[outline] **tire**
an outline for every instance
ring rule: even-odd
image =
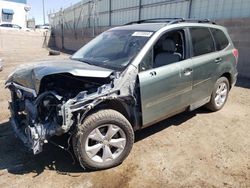
[[[216,82],[212,93],[210,101],[206,106],[209,110],[213,111],[213,112],[221,110],[224,106],[227,101],[230,88],[229,86],[229,82],[227,78],[225,77],[220,77]],[[218,98],[220,99],[222,100],[218,100]],[[221,89],[225,88],[224,89],[224,90]],[[223,96],[222,94],[223,92]]]
[[[50,50],[49,53],[49,55],[53,56],[54,55],[60,55],[60,51],[52,50]]]
[[[72,140],[74,152],[82,167],[92,170],[100,170],[109,168],[114,167],[122,163],[131,151],[134,141],[134,132],[131,125],[127,119],[120,113],[114,110],[106,109],[108,110],[100,110],[88,116],[84,121],[78,128]]]

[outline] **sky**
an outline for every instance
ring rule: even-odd
[[[65,8],[66,7],[70,6],[70,5],[78,2],[82,0],[44,0],[45,5],[46,23],[48,22],[47,13],[50,13],[50,11],[56,11],[60,10],[61,7]],[[29,18],[35,18],[36,22],[36,24],[43,24],[43,11],[42,0],[27,0],[27,4],[32,7],[29,13]]]

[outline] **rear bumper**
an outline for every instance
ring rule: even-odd
[[[238,72],[234,74],[232,78],[231,87],[234,87],[237,81]]]

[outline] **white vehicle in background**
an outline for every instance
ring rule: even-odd
[[[1,30],[3,28],[9,28],[18,29],[22,29],[22,27],[16,24],[8,23],[4,23],[0,24],[0,26]]]
[[[30,31],[30,29],[28,28],[23,28],[20,26],[16,24],[8,23],[1,23],[0,25],[0,29],[4,29],[17,30]]]

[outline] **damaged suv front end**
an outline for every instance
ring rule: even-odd
[[[112,82],[110,77],[112,77],[112,70],[92,70],[83,65],[78,65],[81,63],[72,61],[49,62],[43,63],[38,66],[34,67],[23,68],[11,75],[6,83],[6,87],[10,88],[12,100],[9,105],[11,112],[11,123],[15,131],[15,132],[28,148],[32,150],[35,155],[41,152],[43,144],[47,143],[47,139],[55,135],[61,135],[69,131],[72,126],[77,123],[76,120],[75,112],[84,111],[86,112],[106,97],[104,95],[109,94],[112,88]],[[70,64],[71,68],[67,70],[66,69],[67,64]],[[63,68],[60,70],[57,68],[63,64]],[[46,75],[42,74],[46,71]],[[92,72],[92,75],[88,72]]]
[[[72,56],[71,60],[53,61],[45,62],[22,68],[11,74],[6,82],[6,87],[10,89],[12,99],[9,105],[11,113],[11,123],[16,134],[31,151],[35,154],[42,152],[43,145],[48,142],[49,138],[56,135],[59,136],[71,131],[81,124],[88,112],[103,102],[111,100],[118,100],[126,105],[131,104],[132,108],[128,110],[132,112],[136,102],[134,91],[137,72],[137,68],[128,65],[133,59],[144,45],[149,38],[133,36],[134,31],[120,31],[112,30],[102,34],[77,52]],[[116,42],[124,41],[123,48],[127,51],[117,57],[117,53],[112,54],[112,51],[105,51],[104,40]]]

